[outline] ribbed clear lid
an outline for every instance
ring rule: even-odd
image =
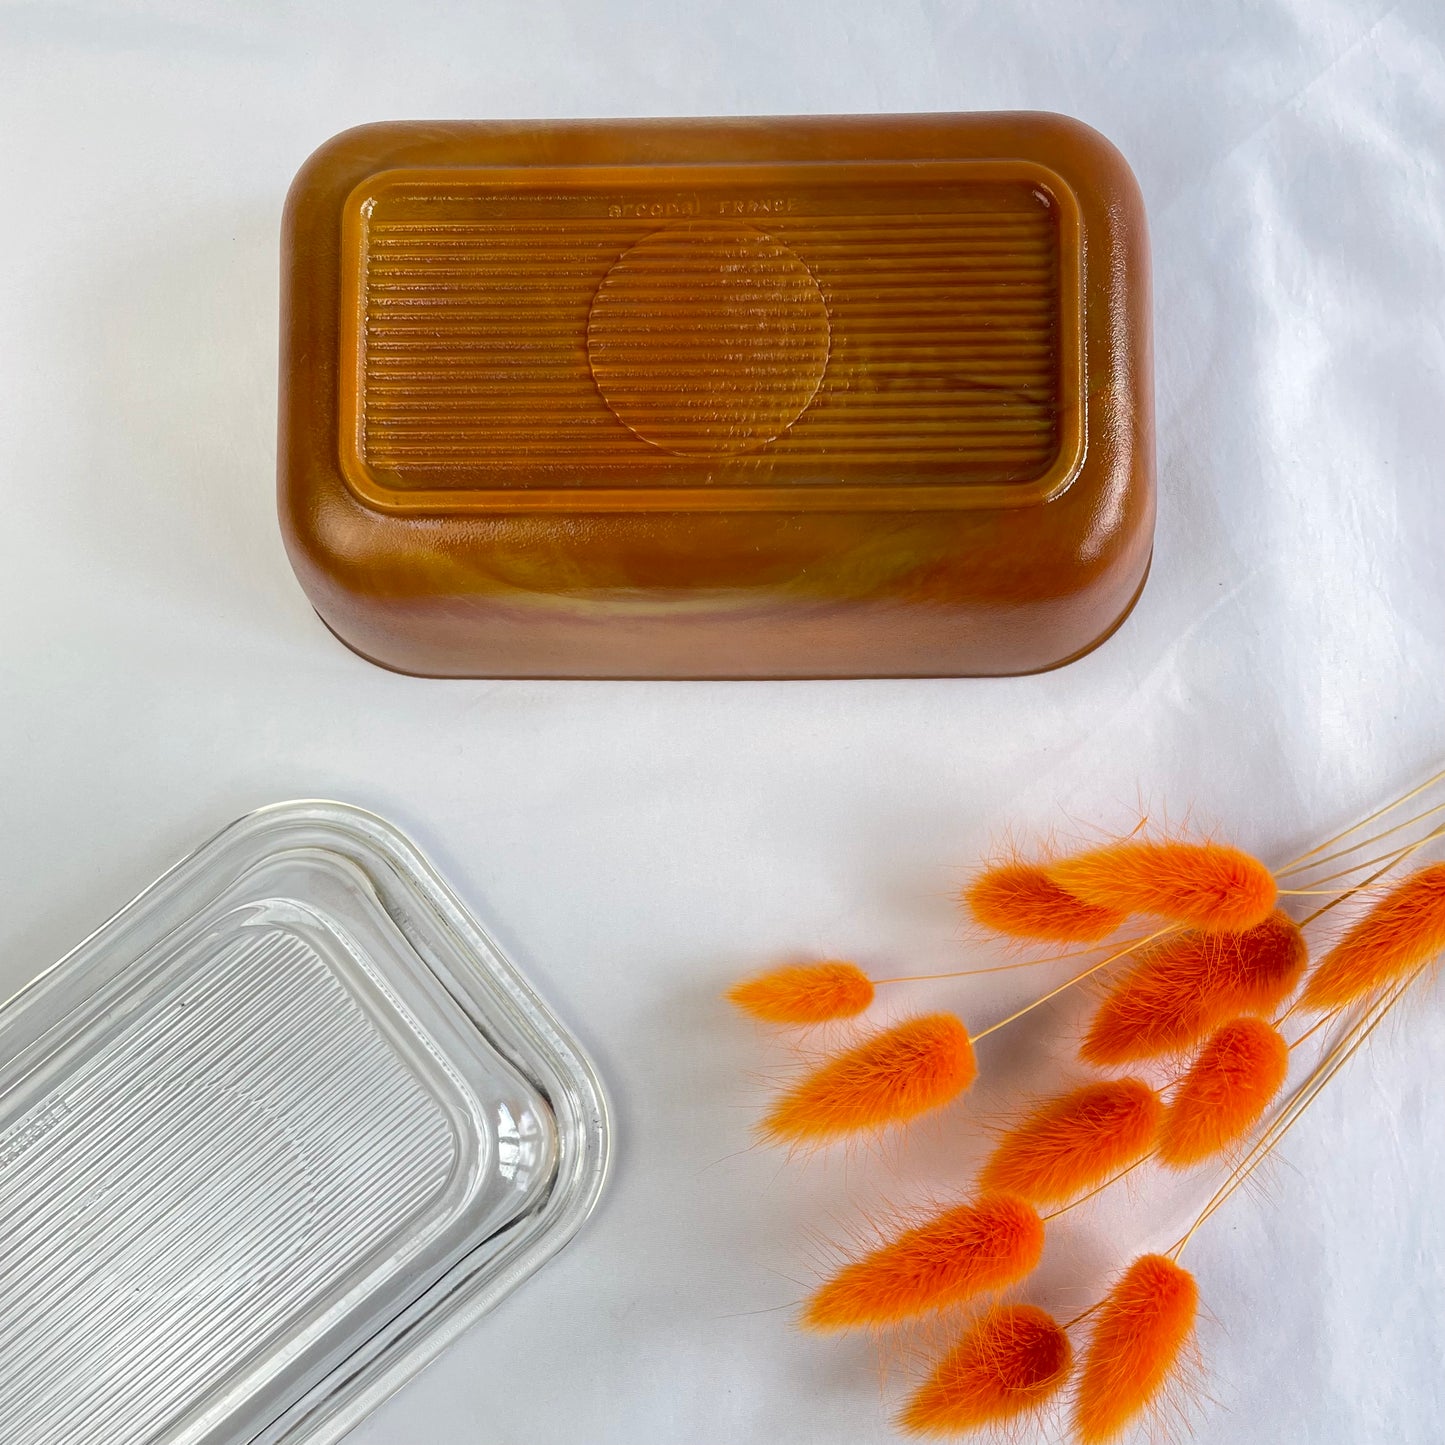
[[[227,1445],[334,1440],[566,1241],[593,1206],[606,1174],[607,1122],[603,1096],[587,1059],[416,851],[379,818],[339,804],[282,804],[245,817],[165,876],[0,1012],[0,1211],[7,1237],[0,1263],[0,1415],[8,1445]]]

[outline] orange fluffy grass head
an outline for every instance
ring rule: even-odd
[[[826,1142],[849,1134],[872,1131],[907,1122],[958,1097],[976,1078],[977,1068],[971,1041],[960,1019],[943,1013],[914,1017],[877,1033],[814,1069],[779,1098],[760,1126],[767,1141],[800,1144]]]
[[[1172,1168],[1187,1168],[1241,1141],[1258,1122],[1285,1082],[1289,1065],[1289,1047],[1276,1028],[1260,1018],[1239,1018],[1223,1024],[1206,1042],[1169,1101],[1158,1136],[1159,1161]]]
[[[1065,1385],[1073,1364],[1072,1348],[1065,1330],[1046,1312],[1029,1304],[998,1304],[983,1312],[910,1398],[899,1418],[899,1428],[912,1435],[948,1435],[1010,1422],[1045,1405]]]
[[[830,960],[809,964],[786,965],[735,984],[725,996],[740,1010],[754,1018],[770,1024],[807,1026],[856,1017],[871,1005],[875,993],[873,982],[854,963],[838,960]]]
[[[1304,1006],[1323,1011],[1337,1010],[1390,986],[1445,949],[1445,863],[1433,863],[1414,871],[1391,889],[1353,925],[1316,966],[1306,984],[1302,998]]]
[[[1208,931],[1242,931],[1263,922],[1275,907],[1278,891],[1274,877],[1261,862],[1229,845],[1129,839],[1060,859],[1047,867],[1048,876],[1065,891],[1092,905],[1129,914],[1147,914]]]
[[[961,900],[974,920],[986,928],[1010,937],[1060,943],[1094,943],[1115,932],[1125,921],[1126,913],[1084,902],[1055,883],[1044,866],[1009,860],[982,870],[962,892]]]
[[[977,1295],[1004,1289],[1031,1273],[1041,1258],[1045,1226],[1028,1202],[1008,1195],[986,1195],[942,1211],[920,1226],[907,1229],[877,1249],[843,1267],[812,1296],[801,1319],[806,1328],[822,1331],[888,1325],[963,1303]]]
[[[1191,1274],[1165,1256],[1151,1254],[1138,1257],[1113,1287],[1095,1315],[1074,1402],[1074,1428],[1081,1445],[1105,1445],[1118,1439],[1135,1419],[1155,1401],[1178,1371],[1193,1333],[1198,1306],[1197,1284]]]
[[[1015,1194],[1038,1204],[1060,1203],[1090,1189],[1143,1157],[1153,1144],[1164,1110],[1158,1093],[1142,1080],[1128,1078],[1087,1084],[1042,1104],[1003,1136],[984,1166],[979,1180],[983,1189]]]
[[[1306,966],[1309,949],[1297,924],[1278,909],[1261,923],[1244,932],[1215,934],[1193,931],[1163,939],[1143,951],[1135,963],[1105,994],[1079,1049],[1088,1063],[1106,1067],[1130,1063],[1186,1049],[1227,1018],[1244,1013],[1273,1014],[1293,992]]]

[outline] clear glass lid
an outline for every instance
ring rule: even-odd
[[[604,1097],[588,1059],[412,846],[379,818],[341,804],[281,804],[244,817],[160,879],[0,1012],[0,1208],[7,1226],[0,1266],[0,1413],[9,1445],[274,1445],[335,1440],[573,1235],[597,1199],[607,1171],[608,1124]]]

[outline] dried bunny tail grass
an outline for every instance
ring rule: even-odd
[[[1129,1425],[1156,1400],[1180,1365],[1194,1328],[1198,1307],[1198,1290],[1193,1275],[1163,1255],[1147,1254],[1135,1260],[1099,1306],[1093,1324],[1074,1403],[1074,1430],[1081,1445],[1104,1445],[1119,1438]]]
[[[1109,936],[1126,922],[1127,912],[1083,902],[1053,880],[1044,866],[1011,860],[983,869],[959,896],[974,920],[987,929],[1015,938],[1063,943],[1095,943]]]
[[[1244,932],[1215,934],[1194,931],[1167,938],[1148,949],[1106,993],[1079,1048],[1084,1061],[1106,1067],[1137,1062],[1186,1049],[1227,1018],[1244,1013],[1273,1014],[1293,992],[1305,970],[1309,949],[1298,925],[1278,909],[1262,922]]]
[[[1223,1025],[1205,1043],[1168,1104],[1159,1132],[1158,1157],[1163,1164],[1178,1169],[1189,1167],[1239,1142],[1258,1123],[1283,1086],[1289,1069],[1289,1046],[1276,1028],[1260,1018],[1238,1018]]]
[[[853,963],[840,960],[828,960],[810,964],[786,965],[737,983],[727,993],[728,1000],[749,1016],[770,1024],[807,1026],[856,1017],[871,1005],[875,991],[873,982]]]
[[[980,1294],[1002,1290],[1024,1278],[1037,1266],[1044,1245],[1044,1225],[1028,1202],[1008,1195],[988,1195],[950,1208],[845,1266],[812,1296],[802,1316],[803,1326],[820,1331],[888,1325],[962,1303]]]
[[[1301,1003],[1313,1010],[1336,1010],[1389,986],[1445,949],[1445,863],[1434,863],[1415,870],[1390,890],[1353,925],[1315,967],[1305,985]]]
[[[1230,1172],[1170,1254],[1177,1259],[1196,1234],[1272,1153],[1334,1077],[1344,1068],[1396,1006],[1428,966],[1420,963],[1416,969],[1362,1009],[1359,1015],[1317,1062],[1280,1112]]]
[[[1158,1093],[1140,1079],[1129,1078],[1086,1084],[1041,1105],[1001,1139],[981,1171],[980,1186],[987,1190],[1012,1193],[1038,1204],[1060,1203],[1085,1191],[1139,1160],[1152,1146],[1164,1111]]]
[[[1066,857],[1047,866],[1048,876],[1067,892],[1092,905],[1125,913],[1151,914],[1206,931],[1244,931],[1264,921],[1274,908],[1279,891],[1271,873],[1260,861],[1226,844],[1126,840]]]
[[[820,1065],[780,1097],[761,1125],[761,1133],[767,1141],[800,1144],[825,1142],[852,1133],[878,1130],[891,1124],[903,1123],[950,1102],[967,1089],[978,1073],[973,1048],[962,1022],[953,1015],[940,1013],[915,1017],[882,1031]]]
[[[1045,1405],[1065,1385],[1073,1365],[1072,1346],[1064,1329],[1046,1312],[1034,1306],[1016,1303],[996,1305],[983,1312],[909,1399],[897,1422],[902,1431],[915,1435],[948,1435],[1010,1422]]]

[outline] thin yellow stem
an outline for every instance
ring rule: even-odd
[[[1312,1086],[1309,1093],[1293,1109],[1288,1118],[1266,1136],[1267,1143],[1243,1170],[1216,1193],[1174,1252],[1176,1258],[1196,1232],[1216,1213],[1283,1140],[1303,1116],[1307,1108],[1352,1055],[1364,1042],[1367,1035],[1384,1017],[1383,1010],[1344,1053]]]
[[[1068,1331],[1084,1321],[1099,1310],[1106,1301],[1101,1300],[1060,1326],[1064,1331]]]
[[[1328,1025],[1332,1020],[1330,1014],[1325,1014],[1314,1024],[1289,1045],[1290,1049],[1298,1047],[1305,1042],[1322,1028]],[[1288,1017],[1288,1012],[1276,1022],[1276,1027],[1282,1025]]]
[[[984,968],[905,976],[896,976],[872,980],[875,986],[896,983],[916,982],[978,976],[994,973],[1067,961],[1092,955],[1107,945],[1102,943],[1063,954],[1021,960],[1017,962]],[[1139,939],[1125,946],[1130,947],[1137,946]]]
[[[1245,1161],[1227,1177],[1225,1183],[1216,1190],[1184,1235],[1167,1253],[1177,1261],[1196,1234],[1213,1215],[1267,1158],[1274,1148],[1303,1113],[1303,1105],[1290,1114],[1282,1127],[1267,1131],[1246,1157]],[[1309,1096],[1310,1101],[1315,1096],[1313,1092]]]
[[[1306,928],[1328,913],[1348,900],[1384,873],[1388,869],[1381,869],[1356,887],[1342,893],[1332,900],[1309,913],[1299,924],[1301,929]]]
[[[1378,1002],[1364,1012],[1339,1041],[1319,1059],[1276,1118],[1257,1140],[1238,1165],[1227,1174],[1224,1181],[1210,1198],[1191,1228],[1171,1252],[1177,1256],[1201,1226],[1265,1158],[1304,1111],[1347,1056],[1364,1038],[1367,1025],[1372,1026],[1385,1012]],[[1394,1003],[1393,995],[1387,1002]]]
[[[1393,826],[1345,848],[1318,858],[1300,867],[1288,867],[1277,871],[1277,878],[1295,872],[1310,871],[1325,864],[1357,853],[1380,842],[1385,838],[1413,827],[1435,814],[1445,810],[1445,801],[1431,807],[1403,822]],[[1357,863],[1356,868],[1369,865]]]
[[[1012,1014],[971,1037],[971,1042],[975,1043],[1035,1009],[1121,958],[1133,953],[1135,949],[1179,930],[1180,924],[1171,924],[1092,965]]]
[[[1374,811],[1351,826],[1304,853],[1284,866],[1280,873],[1291,871],[1365,827],[1372,822],[1414,798],[1435,784],[1445,779],[1444,768],[1410,791]]]
[[[1065,1214],[1105,1191],[1140,1166],[1156,1156],[1157,1150],[1152,1150],[1086,1193],[1048,1214],[1042,1216],[1043,1222],[1047,1223]]]
[[[1360,1046],[1393,1005],[1399,995],[1399,989],[1385,1000],[1377,1000],[1316,1063],[1279,1115],[1256,1141],[1239,1165],[1226,1176],[1179,1247],[1183,1246],[1196,1231],[1264,1161],[1319,1095],[1322,1090]]]
[[[1422,964],[1381,1000],[1375,1002],[1321,1059],[1299,1087],[1286,1107],[1219,1187],[1186,1233],[1170,1252],[1176,1260],[1201,1227],[1251,1175],[1287,1135],[1322,1090],[1349,1061],[1388,1014],[1427,965]]]
[[[1301,920],[1299,926],[1305,928],[1333,909],[1361,892],[1426,844],[1430,839],[1426,838],[1400,851],[1399,855],[1393,858],[1327,903],[1318,908]]]
[[[1412,843],[1403,843],[1385,853],[1361,861],[1337,872],[1309,880],[1315,886],[1349,877],[1379,863],[1392,864],[1445,835],[1445,825],[1434,829]]]

